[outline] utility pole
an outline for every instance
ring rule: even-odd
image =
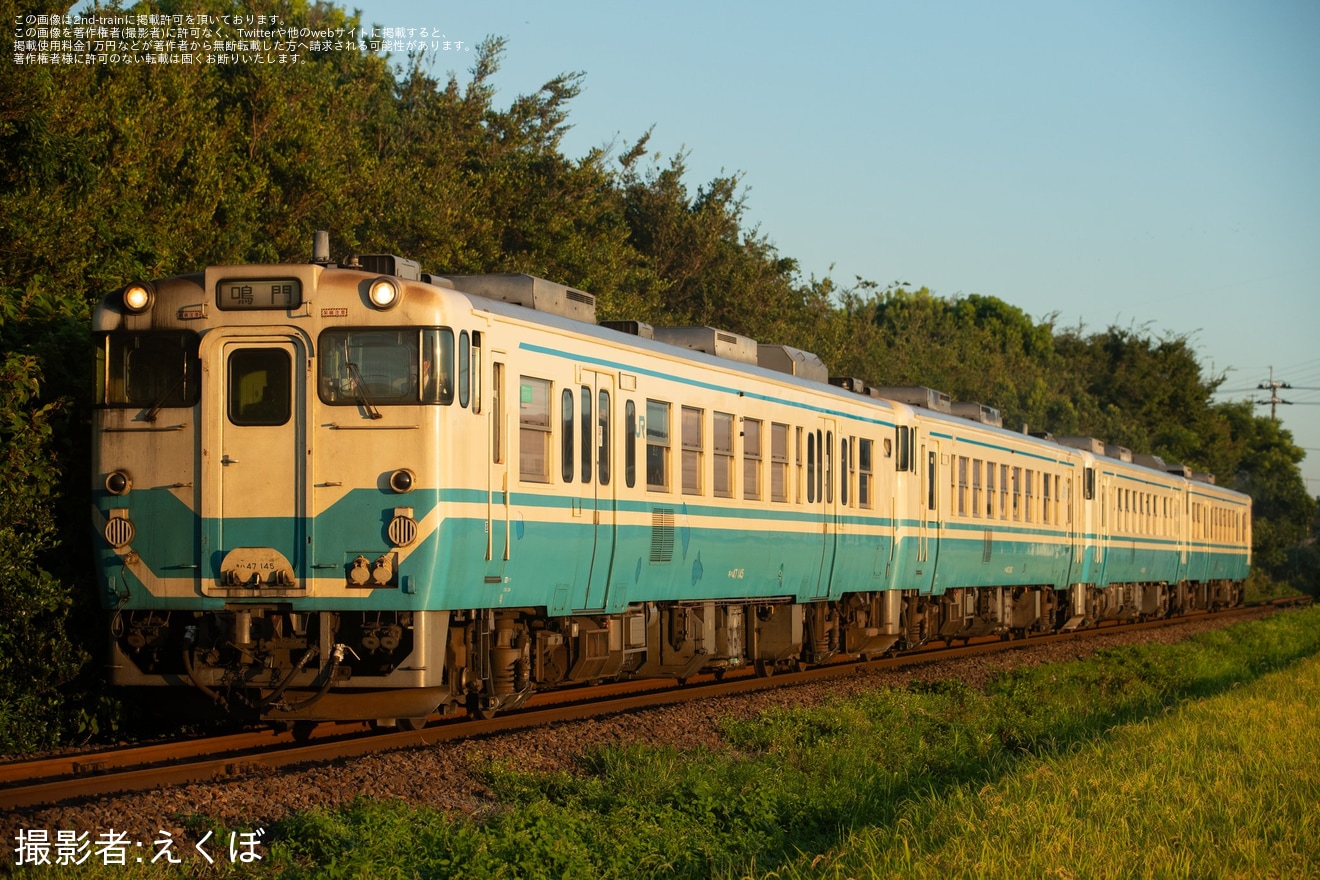
[[[1284,400],[1278,396],[1278,389],[1292,389],[1290,383],[1273,380],[1273,367],[1270,366],[1270,378],[1268,383],[1261,383],[1256,387],[1260,390],[1266,390],[1270,392],[1270,399],[1254,401],[1257,405],[1271,405],[1271,420],[1277,422],[1277,408],[1278,404],[1291,405],[1291,401]]]

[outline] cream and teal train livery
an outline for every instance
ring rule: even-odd
[[[521,704],[534,690],[621,677],[677,677],[750,666],[760,673],[840,655],[876,655],[940,639],[1019,635],[1237,604],[1250,559],[1250,499],[1179,468],[1079,437],[1059,442],[999,429],[988,406],[952,404],[930,389],[880,388],[829,375],[815,355],[709,328],[661,328],[626,321],[597,325],[592,295],[526,275],[435,276],[396,256],[358,256],[333,264],[319,233],[312,263],[228,266],[127,287],[102,301],[93,320],[98,357],[93,473],[100,581],[113,635],[111,666],[116,684],[196,688],[227,710],[282,723],[357,718],[410,727],[433,711],[462,707],[481,715]]]

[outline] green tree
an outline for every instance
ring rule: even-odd
[[[0,493],[0,606],[5,609],[5,622],[0,628],[0,751],[8,753],[56,745],[63,732],[62,720],[49,709],[62,703],[61,689],[72,681],[88,658],[67,630],[75,597],[50,568],[55,552],[70,549],[61,539],[56,514],[60,480],[54,432],[68,403],[64,400],[40,403],[42,379],[37,356],[9,351],[0,363],[0,479],[7,489]]]
[[[1251,402],[1222,403],[1214,410],[1226,423],[1235,460],[1231,486],[1253,497],[1253,564],[1281,580],[1292,580],[1304,587],[1309,577],[1314,584],[1315,568],[1308,573],[1301,559],[1293,551],[1306,545],[1311,537],[1310,527],[1317,514],[1316,500],[1308,494],[1298,466],[1306,452],[1295,445],[1290,432],[1271,419],[1257,415]]]
[[[805,300],[796,284],[797,263],[779,256],[773,245],[757,230],[744,228],[745,197],[738,176],[721,176],[698,188],[694,197],[687,190],[684,154],[673,156],[666,167],[637,168],[637,160],[645,149],[645,138],[625,156],[620,184],[631,241],[655,280],[643,305],[647,310],[640,318],[657,324],[714,326],[751,336],[759,341],[787,343],[800,334]]]

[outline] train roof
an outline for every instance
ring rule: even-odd
[[[899,415],[912,413],[913,408],[898,401],[858,395],[824,382],[744,361],[723,357],[663,340],[634,334],[610,326],[587,323],[570,318],[530,309],[512,303],[491,299],[456,288],[453,292],[468,299],[472,307],[513,320],[541,325],[595,340],[613,347],[637,350],[655,355],[684,360],[732,373],[739,373],[755,379],[797,388],[812,394],[824,393],[843,401],[866,402],[885,408]]]

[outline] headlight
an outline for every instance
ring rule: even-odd
[[[402,468],[391,473],[389,480],[389,485],[396,493],[403,494],[407,494],[413,490],[416,480],[415,474],[410,469]]]
[[[155,294],[154,289],[149,283],[134,283],[125,288],[122,294],[123,305],[127,311],[133,314],[140,314],[148,310],[153,303]]]
[[[382,310],[391,308],[397,303],[399,291],[396,283],[393,279],[383,276],[373,280],[370,284],[368,292],[369,298],[373,306]]]
[[[105,483],[105,487],[110,494],[117,496],[125,494],[131,489],[132,485],[131,477],[126,473],[122,471],[115,471],[106,476]]]

